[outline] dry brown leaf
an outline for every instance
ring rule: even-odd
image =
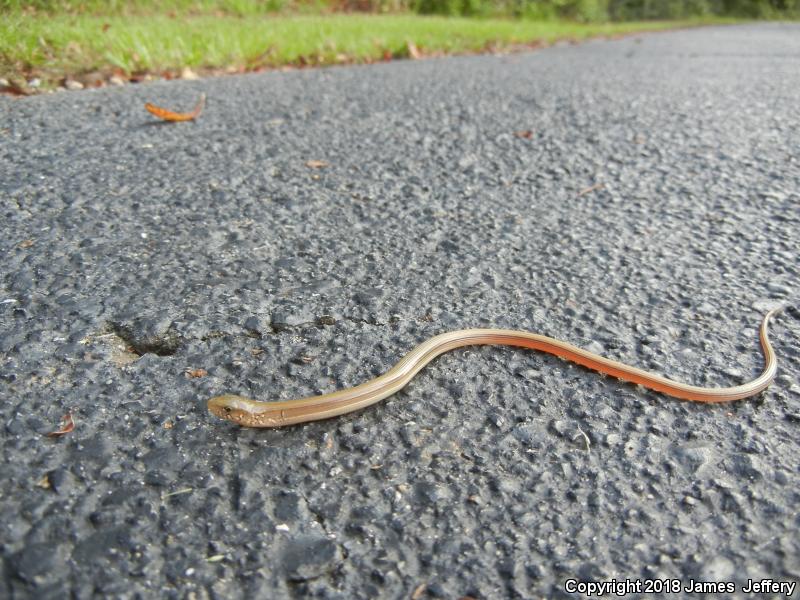
[[[414,43],[408,40],[406,43],[409,57],[413,59],[420,59],[422,56],[422,54]]]
[[[32,95],[36,92],[27,87],[27,84],[18,81],[12,80],[0,87],[0,93],[7,93],[12,95],[27,96]]]
[[[200,115],[203,109],[206,97],[205,94],[201,94],[199,101],[191,112],[185,113],[179,113],[148,103],[145,104],[146,110],[160,119],[171,122],[178,122],[194,120]]]
[[[185,376],[188,378],[198,378],[206,376],[208,374],[206,370],[201,368],[197,369],[185,369]]]
[[[516,131],[514,134],[515,136],[526,139],[530,139],[534,136],[534,131],[532,130],[523,130],[521,131]]]
[[[423,583],[416,587],[411,596],[411,600],[419,600],[425,592],[427,587],[426,583]]]
[[[67,434],[73,431],[75,427],[74,419],[73,418],[72,413],[68,413],[62,417],[60,429],[45,434],[49,437],[59,437]]]
[[[29,248],[34,245],[35,241],[36,240],[30,239],[26,239],[18,244],[18,248],[22,249],[26,249]]]
[[[186,80],[196,80],[200,79],[199,75],[195,72],[189,67],[185,66],[181,71],[180,78]]]
[[[306,162],[306,166],[316,169],[328,167],[329,163],[323,160],[309,160]]]

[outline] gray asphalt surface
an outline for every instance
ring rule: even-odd
[[[800,239],[800,24],[763,24],[656,34],[513,55],[464,57],[252,75],[0,100],[0,197],[3,201],[0,359],[3,463],[0,469],[0,540],[4,566],[0,596],[19,598],[550,598],[587,596],[565,592],[565,581],[669,579],[736,582],[738,598],[749,579],[800,580],[800,348],[797,310],[783,314],[772,329],[781,370],[773,386],[759,398],[716,407],[676,401],[537,353],[501,348],[465,349],[441,357],[398,395],[355,415],[281,430],[243,430],[208,415],[205,400],[224,391],[284,400],[357,384],[385,371],[417,343],[445,330],[486,325],[538,331],[699,386],[731,385],[753,378],[763,367],[756,330],[766,308],[798,299]],[[195,123],[159,124],[143,110],[144,101],[188,109],[202,91],[208,94],[207,110]],[[44,437],[72,410],[76,430],[58,439]]]

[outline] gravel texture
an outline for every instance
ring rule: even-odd
[[[753,378],[763,366],[755,329],[767,307],[798,300],[800,263],[800,24],[766,24],[690,30],[556,47],[526,54],[460,57],[316,70],[301,70],[0,100],[0,198],[2,202],[0,329],[2,444],[0,516],[3,575],[0,596],[16,598],[585,598],[565,591],[565,580],[681,578],[746,583],[748,579],[800,580],[800,348],[797,310],[785,311],[772,328],[781,370],[773,386],[759,398],[717,407],[676,401],[537,353],[503,348],[464,349],[442,356],[398,395],[355,415],[279,430],[245,430],[215,419],[204,409],[207,397],[226,392],[283,400],[354,385],[383,372],[420,341],[446,330],[483,325],[534,330],[697,385],[730,385]],[[194,123],[160,124],[142,109],[145,101],[188,110],[202,91],[209,96],[204,114]],[[71,410],[76,429],[60,438],[46,437]]]

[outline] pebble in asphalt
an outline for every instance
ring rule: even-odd
[[[800,580],[798,529],[800,425],[797,312],[787,312],[772,328],[781,371],[772,388],[758,398],[718,407],[678,402],[543,355],[504,348],[465,349],[442,356],[398,395],[358,414],[283,430],[245,430],[214,419],[205,410],[205,399],[224,391],[284,400],[357,384],[386,370],[418,341],[451,328],[490,326],[536,330],[699,385],[725,385],[749,379],[762,369],[755,330],[765,309],[798,298],[800,25],[761,24],[653,34],[510,55],[458,57],[75,92],[20,100],[0,98],[0,196],[3,205],[0,334],[3,463],[0,467],[0,547],[4,562],[1,596],[20,598],[199,598],[490,598],[585,597],[565,591],[565,582],[661,579],[735,582],[738,592],[749,579]],[[156,123],[142,105],[191,106],[202,91],[209,99],[196,123]],[[58,438],[45,437],[68,411],[74,414],[75,430]]]

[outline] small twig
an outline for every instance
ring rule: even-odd
[[[166,493],[161,496],[162,500],[173,496],[185,494],[193,492],[193,488],[184,488],[172,492]]]
[[[586,446],[586,451],[590,453],[590,441],[586,433],[579,427],[578,426],[578,431],[579,433],[584,439]],[[577,435],[573,437],[573,440],[578,437]]]
[[[603,183],[598,183],[589,187],[582,189],[577,195],[579,198],[593,191],[603,188],[605,184]]]

